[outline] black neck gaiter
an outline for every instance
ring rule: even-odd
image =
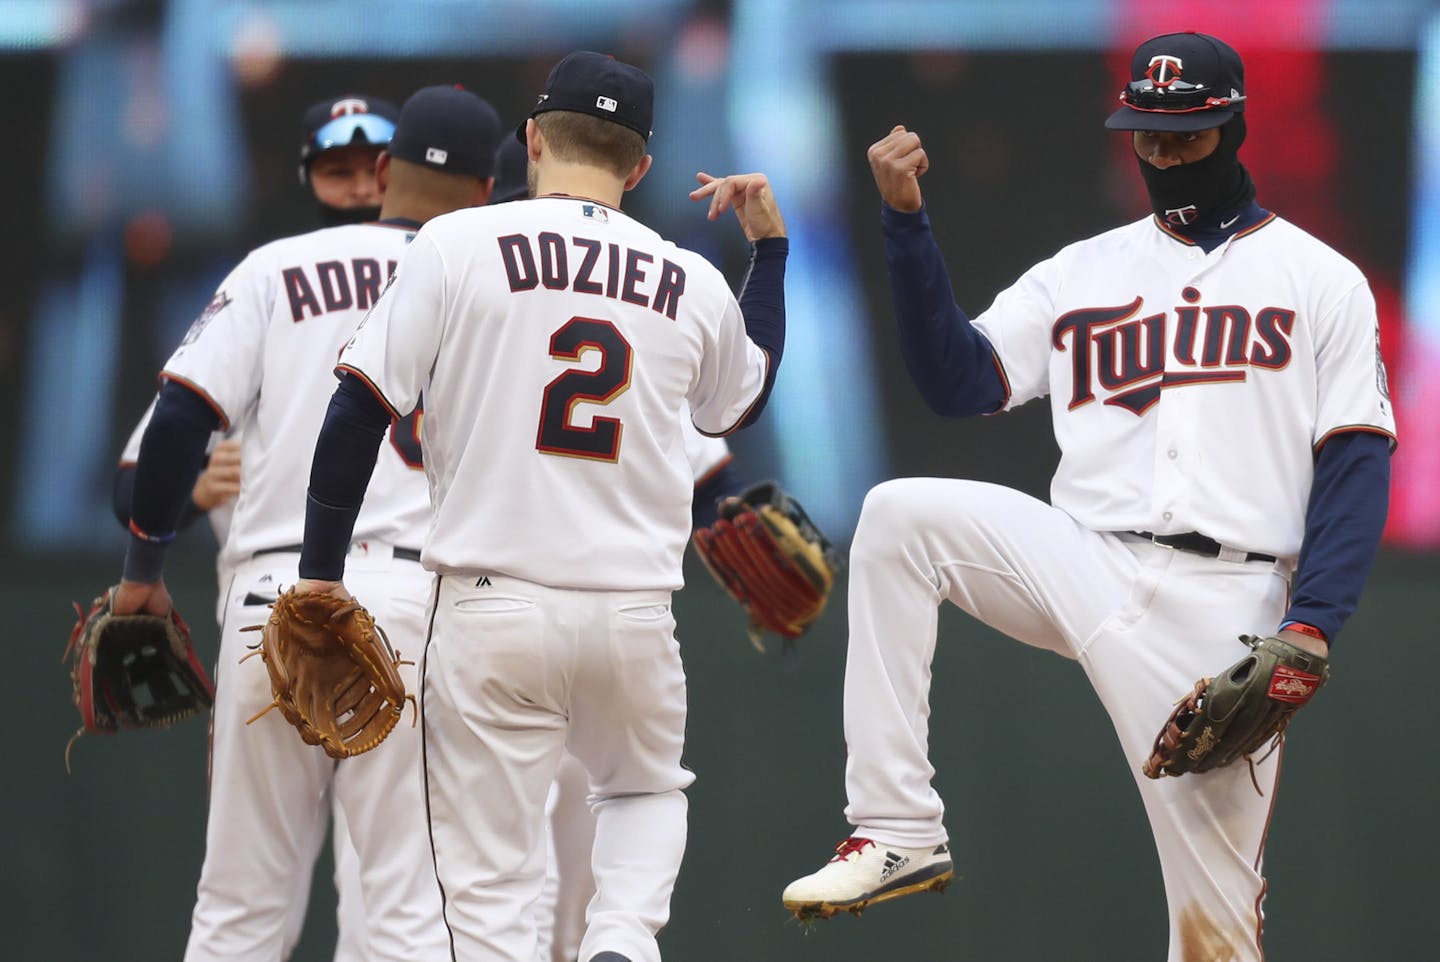
[[[1212,154],[1197,162],[1176,165],[1162,171],[1136,155],[1155,215],[1172,227],[1186,227],[1210,215],[1245,207],[1255,198],[1255,187],[1250,175],[1238,160],[1237,153],[1247,134],[1244,114],[1237,114],[1220,128],[1221,140]]]
[[[343,209],[324,204],[317,201],[317,209],[320,222],[324,227],[329,227],[363,223],[377,220],[380,215],[380,207],[364,207]]]

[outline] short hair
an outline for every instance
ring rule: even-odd
[[[642,160],[646,152],[646,141],[639,133],[617,123],[574,111],[552,110],[539,114],[534,118],[544,137],[547,145],[558,160],[600,167],[622,178],[627,177]]]

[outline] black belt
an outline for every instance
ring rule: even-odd
[[[1150,532],[1137,531],[1133,533],[1157,544],[1210,557],[1218,557],[1223,548],[1220,543],[1197,532],[1191,532],[1169,535],[1157,535]],[[1257,552],[1248,552],[1245,556],[1245,562],[1259,561],[1274,563],[1278,559],[1274,556]]]
[[[395,547],[392,551],[393,557],[400,560],[419,562],[421,558],[421,550],[399,547]],[[262,549],[255,551],[254,556],[277,553],[301,553],[303,545],[298,544]]]

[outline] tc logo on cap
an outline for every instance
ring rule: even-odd
[[[432,147],[427,147],[425,154],[426,162],[442,165],[446,163],[448,156],[448,152],[443,149]]]
[[[357,98],[346,98],[333,103],[329,114],[333,118],[354,114],[363,114],[369,112],[368,104],[365,100]]]
[[[602,95],[596,98],[596,107],[610,112],[615,112],[618,108],[618,102],[614,99]]]
[[[1182,76],[1182,62],[1180,58],[1168,55],[1159,55],[1151,58],[1145,74],[1156,86],[1162,88],[1167,87]]]

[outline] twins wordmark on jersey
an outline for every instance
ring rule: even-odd
[[[1245,381],[1249,368],[1284,369],[1294,355],[1291,340],[1296,314],[1294,309],[1268,306],[1253,312],[1236,303],[1203,306],[1201,291],[1189,285],[1180,293],[1185,304],[1146,314],[1144,297],[1138,295],[1128,304],[1072,310],[1061,317],[1053,327],[1052,344],[1058,351],[1071,353],[1072,391],[1068,407],[1073,410],[1096,399],[1095,385],[1108,392],[1102,402],[1142,415],[1159,400],[1161,389],[1187,385]]]

